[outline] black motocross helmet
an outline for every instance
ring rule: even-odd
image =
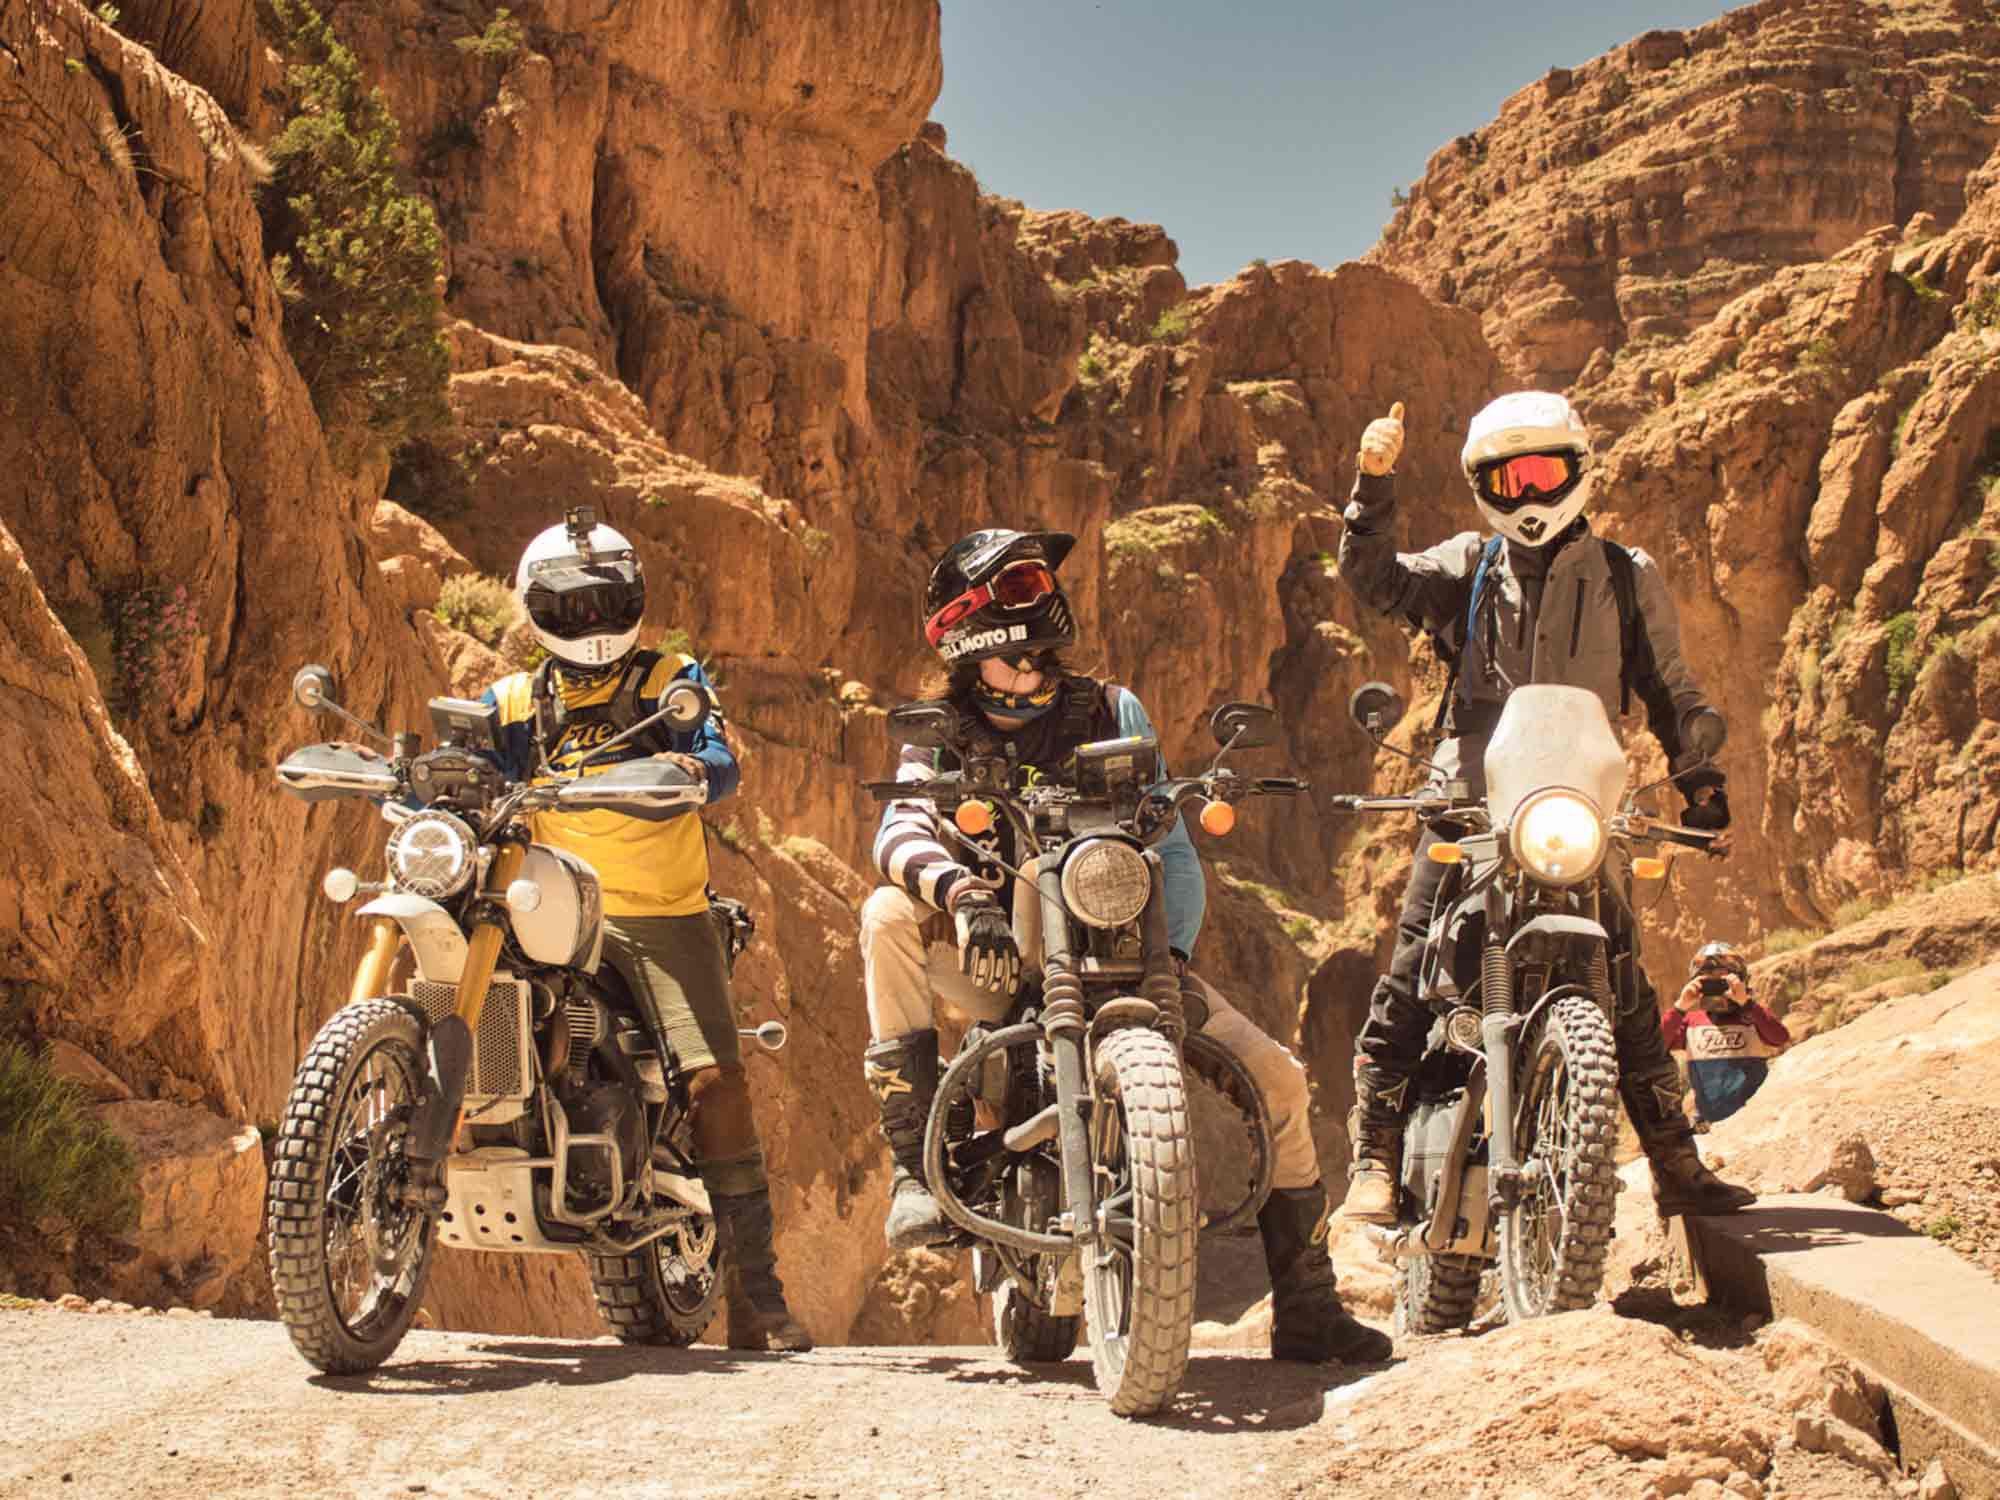
[[[1025,532],[994,528],[975,531],[952,545],[934,567],[926,591],[923,615],[925,638],[949,667],[995,657],[1013,657],[1061,650],[1076,641],[1075,617],[1054,573],[1075,545],[1075,536],[1061,532]]]

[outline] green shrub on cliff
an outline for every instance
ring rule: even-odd
[[[0,1044],[0,1220],[31,1225],[52,1217],[73,1228],[114,1233],[128,1226],[136,1214],[136,1165],[129,1146],[98,1119],[81,1088],[55,1074],[23,1044],[9,1040]]]
[[[398,173],[398,126],[380,92],[367,85],[354,54],[340,42],[310,0],[264,0],[289,66],[287,122],[269,150],[275,175],[263,203],[267,247],[284,305],[285,338],[331,438],[348,452],[371,441],[390,446],[448,419],[444,396],[449,361],[440,329],[441,236],[429,202],[402,188]]]

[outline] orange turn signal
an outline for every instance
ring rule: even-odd
[[[969,799],[959,804],[954,815],[954,822],[959,831],[968,836],[977,836],[988,832],[993,826],[993,813],[990,805],[982,801]]]
[[[1658,857],[1643,856],[1634,858],[1632,862],[1632,872],[1635,879],[1654,880],[1663,878],[1667,872],[1667,861]]]
[[[1442,842],[1433,842],[1426,851],[1428,857],[1431,861],[1445,865],[1452,865],[1462,863],[1464,858],[1464,851],[1458,843]]]
[[[1209,801],[1203,809],[1199,819],[1202,829],[1213,836],[1223,836],[1232,831],[1236,823],[1236,811],[1232,805],[1221,801]]]

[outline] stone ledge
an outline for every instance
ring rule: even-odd
[[[1941,1457],[1966,1500],[2000,1500],[2000,1288],[1990,1276],[1887,1214],[1825,1197],[1789,1195],[1765,1199],[1751,1212],[1687,1221],[1702,1277],[1712,1297],[1729,1306],[1805,1322],[1887,1388],[1905,1465]]]

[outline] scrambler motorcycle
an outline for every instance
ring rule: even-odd
[[[1709,852],[1717,835],[1649,819],[1625,793],[1628,765],[1600,698],[1586,689],[1530,684],[1510,693],[1485,753],[1486,796],[1474,798],[1463,780],[1442,781],[1409,796],[1335,796],[1336,812],[1414,812],[1439,834],[1426,856],[1453,867],[1440,891],[1420,972],[1419,995],[1440,1012],[1412,1086],[1403,1144],[1398,1224],[1369,1231],[1398,1269],[1397,1331],[1430,1335],[1466,1326],[1474,1315],[1483,1274],[1497,1263],[1505,1317],[1517,1321],[1592,1305],[1601,1287],[1614,1213],[1619,1095],[1613,1019],[1638,978],[1633,880],[1664,877],[1663,842]],[[1349,700],[1352,718],[1382,749],[1404,706],[1388,685],[1369,682]],[[1683,726],[1687,741],[1707,766],[1725,738],[1722,716],[1702,708]]]
[[[1012,1361],[1028,1366],[1067,1359],[1087,1320],[1095,1381],[1118,1415],[1156,1414],[1178,1391],[1187,1363],[1196,1285],[1197,1232],[1205,1226],[1224,1233],[1252,1221],[1270,1191],[1273,1151],[1268,1110],[1249,1073],[1188,1014],[1169,948],[1162,862],[1154,847],[1193,803],[1207,832],[1228,833],[1241,797],[1303,793],[1305,783],[1285,778],[1244,779],[1223,765],[1227,752],[1275,743],[1277,715],[1258,704],[1224,704],[1210,724],[1222,749],[1203,775],[1160,781],[1158,741],[1146,735],[1093,742],[1076,750],[1073,778],[1062,783],[967,749],[952,705],[927,699],[892,711],[889,726],[906,744],[953,749],[963,766],[928,780],[866,783],[876,800],[925,804],[975,868],[1014,875],[1013,927],[1025,968],[1013,1008],[999,1025],[972,1025],[938,1085],[925,1136],[925,1181],[972,1254],[976,1290],[993,1295],[995,1339]],[[1249,1139],[1249,1180],[1241,1201],[1202,1220],[1188,1115],[1187,1077],[1198,1077],[1241,1116]],[[1016,866],[979,841],[999,818],[1011,825]]]
[[[711,1205],[692,1161],[686,1078],[602,954],[604,936],[599,877],[583,860],[530,839],[524,819],[533,811],[607,809],[654,822],[696,814],[705,790],[676,764],[656,758],[627,762],[596,773],[509,783],[497,769],[498,709],[474,701],[436,697],[429,706],[439,744],[426,752],[411,733],[389,738],[336,703],[328,671],[309,665],[294,677],[293,698],[305,708],[335,714],[391,748],[387,756],[353,741],[310,744],[277,766],[279,784],[305,801],[368,798],[389,824],[386,882],[366,885],[348,868],[328,871],[321,889],[338,904],[365,894],[370,933],[346,1003],[318,1032],[299,1067],[276,1138],[266,1220],[279,1315],[304,1359],[332,1374],[371,1370],[392,1355],[414,1318],[437,1245],[515,1254],[583,1254],[601,1315],[623,1341],[691,1345],[713,1317],[724,1272]],[[593,758],[656,726],[692,731],[709,712],[700,692],[671,689],[658,712],[592,751]],[[732,961],[752,926],[737,902],[717,904]],[[744,1033],[774,1051],[786,1041],[781,1022]],[[405,944],[413,964],[405,983],[392,982]]]

